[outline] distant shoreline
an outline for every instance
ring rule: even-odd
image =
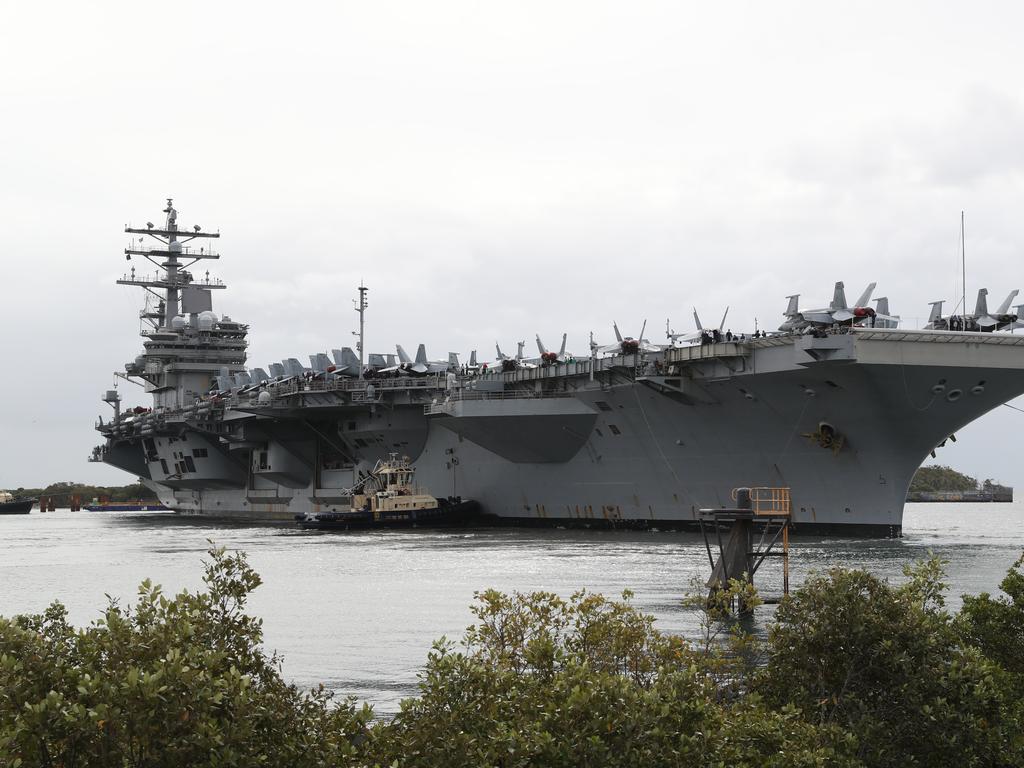
[[[906,501],[918,503],[945,502],[959,502],[1008,503],[1013,501],[1013,488],[1002,491],[912,491],[907,494]]]

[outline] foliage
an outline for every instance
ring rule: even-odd
[[[994,598],[986,592],[976,596],[963,596],[964,603],[958,621],[958,628],[962,632],[966,642],[980,649],[985,656],[999,664],[1007,673],[1007,694],[1014,703],[1012,712],[1018,727],[1006,749],[1007,753],[1017,755],[1020,764],[1024,765],[1024,677],[1024,555],[1014,564],[999,586],[1006,596]]]
[[[372,754],[382,763],[403,766],[469,765],[544,766],[778,765],[852,765],[845,755],[850,745],[836,729],[802,721],[795,710],[767,712],[754,697],[737,705],[715,679],[727,663],[715,651],[707,655],[654,628],[652,619],[630,606],[627,592],[619,602],[581,591],[566,601],[548,592],[508,595],[490,591],[477,595],[476,623],[467,630],[461,651],[446,641],[435,645],[421,679],[419,696],[405,701],[395,719],[374,729]]]
[[[994,599],[987,592],[976,596],[964,596],[960,627],[970,643],[980,648],[987,657],[996,660],[1009,672],[1017,677],[1024,691],[1024,555],[1014,563],[999,587],[1008,596]]]
[[[959,472],[947,466],[934,465],[932,466],[923,466],[918,469],[912,479],[909,490],[911,492],[946,491],[972,491],[979,488],[978,481],[974,478]]]
[[[754,687],[774,706],[795,706],[812,722],[837,725],[858,741],[858,756],[870,766],[1014,764],[1024,756],[1008,746],[1020,723],[1014,712],[1014,697],[1004,669],[981,649],[966,642],[944,607],[941,563],[935,558],[905,571],[909,581],[896,588],[863,571],[834,570],[809,579],[792,598],[781,605],[769,634],[767,663],[759,673]]]
[[[736,580],[709,602],[701,595],[702,636],[694,644],[656,630],[653,619],[633,607],[628,591],[619,601],[582,591],[565,599],[549,592],[508,595],[490,590],[476,595],[473,621],[459,645],[444,639],[435,644],[420,677],[418,696],[407,699],[393,718],[372,721],[372,711],[349,700],[336,702],[321,688],[305,694],[282,681],[278,657],[263,653],[261,623],[245,613],[246,598],[261,581],[242,556],[214,548],[206,565],[205,591],[168,597],[146,581],[131,609],[111,602],[102,619],[79,631],[69,625],[64,607],[56,603],[43,615],[0,620],[0,765],[9,766],[497,766],[767,766],[1024,765],[1024,557],[1015,564],[1001,586],[1006,596],[965,597],[963,611],[953,617],[945,610],[941,563],[934,558],[909,570],[903,585],[895,587],[863,571],[834,570],[811,578],[780,606],[766,640],[743,632],[727,608],[740,600],[757,604],[751,585]]]
[[[142,483],[138,483],[122,486],[104,487],[72,482],[57,482],[49,485],[44,488],[27,488],[21,487],[8,490],[16,497],[32,497],[37,498],[41,496],[54,497],[65,501],[76,494],[84,504],[94,499],[108,498],[113,501],[142,500],[157,500],[156,494]]]
[[[246,597],[261,581],[241,555],[230,556],[214,548],[206,565],[206,592],[168,597],[147,581],[141,585],[135,608],[125,608],[111,601],[102,619],[79,631],[69,625],[65,608],[56,602],[42,615],[0,620],[0,766],[52,766],[317,766],[341,760],[354,751],[350,740],[362,731],[370,713],[347,702],[335,707],[323,688],[305,696],[282,680],[277,659],[263,655],[261,622],[244,613]]]

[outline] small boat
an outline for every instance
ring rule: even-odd
[[[29,514],[32,507],[38,499],[27,497],[15,497],[7,491],[0,491],[0,515],[15,514]]]
[[[168,508],[158,502],[152,502],[137,500],[115,501],[98,501],[94,500],[91,504],[83,505],[83,509],[87,511],[107,511],[118,512],[141,511],[168,511]]]
[[[322,512],[316,511],[294,516],[298,524],[302,529],[327,530],[346,530],[372,528],[391,528],[433,526],[455,526],[479,523],[481,518],[479,503],[459,497],[436,498],[413,484],[414,470],[408,457],[399,457],[393,453],[385,460],[379,460],[370,474],[349,491],[352,499],[350,510]]]

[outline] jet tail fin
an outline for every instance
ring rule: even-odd
[[[829,308],[832,310],[848,309],[845,293],[845,287],[843,282],[839,281],[835,285],[833,298]]]
[[[450,367],[458,368],[460,365],[458,357],[458,353],[450,352],[448,358],[448,362]]]
[[[351,348],[347,347],[343,347],[341,351],[342,355],[342,363],[347,366],[359,366],[359,359]]]
[[[857,300],[855,307],[866,307],[871,298],[871,296],[874,291],[876,286],[876,282],[871,282]]]
[[[520,360],[524,359],[524,353],[525,341],[519,341],[518,344],[518,350],[516,359]]]
[[[498,342],[496,342],[495,346],[497,358],[500,361],[505,359],[505,356],[500,349],[500,346]]]
[[[400,363],[411,363],[412,361],[401,345],[396,344],[396,349],[399,359]]]
[[[469,364],[471,367],[475,367],[478,365],[477,360],[477,354],[476,350],[472,350],[471,352]]]
[[[566,346],[567,338],[567,333],[563,333],[563,335],[559,353],[559,360],[564,359],[565,355]]]
[[[417,350],[415,361],[415,363],[420,364],[425,364],[428,362],[424,344],[419,344]]]
[[[928,324],[932,324],[940,320],[944,301],[941,300],[930,303],[931,309],[928,320]]]
[[[979,289],[975,311],[976,317],[980,318],[988,315],[987,302],[988,289],[983,288]]]
[[[616,324],[613,320],[613,327],[614,331],[617,341],[621,343],[624,340]]]
[[[696,308],[694,308],[693,315],[697,331],[702,331],[703,327],[699,318]]]
[[[784,314],[788,317],[791,317],[799,314],[798,303],[800,294],[795,294],[786,297],[788,300],[787,308]]]
[[[538,349],[539,354],[544,355],[547,351],[542,342],[538,333],[536,336],[536,342]]]
[[[1015,289],[1009,293],[1009,294],[1004,301],[999,307],[996,312],[997,315],[1003,315],[1007,313],[1013,300],[1019,292],[1019,289]]]
[[[876,307],[876,314],[888,316],[890,314],[889,301],[887,297],[880,297],[875,299]]]

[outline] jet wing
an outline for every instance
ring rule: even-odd
[[[838,319],[835,315],[839,315],[839,312],[815,311],[805,311],[801,313],[804,320],[811,323],[830,325]],[[852,313],[846,313],[852,318]]]

